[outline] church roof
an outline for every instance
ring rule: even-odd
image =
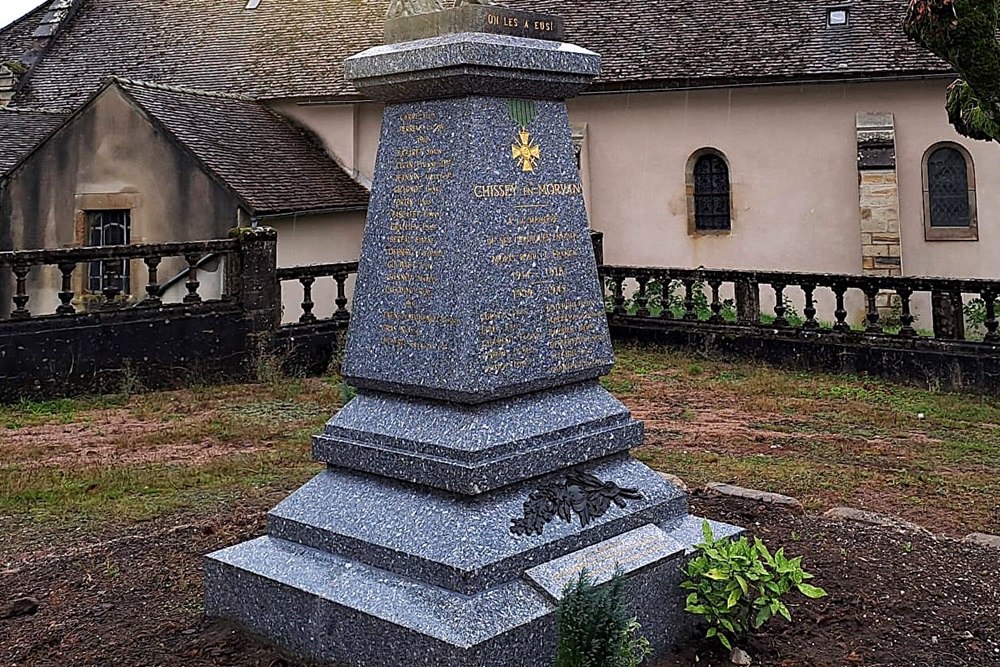
[[[40,5],[23,16],[0,30],[0,64],[17,61],[28,51],[33,47],[33,35],[46,13],[48,2]]]
[[[108,84],[118,87],[145,112],[150,120],[196,157],[208,171],[237,194],[252,212],[258,215],[367,207],[369,192],[349,176],[323,149],[311,134],[259,103],[242,97],[179,89],[137,82],[116,80]]]
[[[60,125],[69,114],[64,113],[37,111],[13,110],[0,108],[0,178],[12,168],[40,142]]]
[[[53,107],[77,106],[99,87],[107,75],[243,95],[255,98],[355,98],[357,93],[343,78],[343,59],[380,42],[388,0],[263,0],[252,10],[245,0],[77,0],[79,7],[53,39],[24,82],[15,103]],[[812,0],[706,0],[691,3],[662,0],[505,0],[511,8],[559,14],[565,18],[567,39],[604,55],[604,69],[593,90],[749,85],[803,81],[893,78],[949,74],[949,66],[905,38],[900,27],[907,0],[853,0],[848,3]],[[831,6],[848,7],[849,17],[845,26],[828,26],[827,11]],[[0,44],[15,43],[23,30],[16,25],[0,34]]]

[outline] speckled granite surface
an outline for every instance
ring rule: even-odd
[[[465,32],[372,48],[345,60],[345,71],[359,93],[379,101],[395,102],[455,98],[473,95],[488,96],[514,96],[545,100],[563,100],[578,94],[589,85],[600,69],[600,57],[592,51],[567,43],[513,36]]]
[[[688,636],[691,620],[682,612],[681,567],[701,536],[700,521],[688,515],[685,494],[627,454],[642,441],[642,426],[596,381],[613,365],[612,353],[564,100],[597,75],[599,57],[571,45],[498,35],[464,33],[375,48],[347,61],[358,90],[387,101],[344,365],[344,375],[360,392],[313,440],[313,454],[329,467],[270,512],[267,536],[211,554],[206,559],[206,613],[228,618],[304,657],[344,667],[405,664],[414,667],[548,667],[556,652],[555,612],[564,583],[586,568],[603,582],[620,566],[627,572],[630,603],[657,653]],[[714,525],[716,535],[735,534],[735,527]]]

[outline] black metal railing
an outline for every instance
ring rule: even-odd
[[[914,339],[922,336],[941,341],[960,341],[992,346],[1000,343],[997,312],[1000,305],[1000,280],[920,277],[874,277],[838,274],[616,266],[607,265],[599,267],[610,319],[623,322],[662,323],[674,321],[717,326],[752,327],[799,335],[876,336],[885,339]],[[930,303],[931,329],[915,328],[914,300],[919,296]],[[852,324],[847,304],[852,295],[863,304],[861,316]],[[820,313],[818,292],[828,290],[829,310]],[[760,307],[762,293],[773,297],[774,306],[766,313]],[[802,306],[801,316],[790,317],[790,295]],[[967,324],[973,324],[982,335],[967,336]]]
[[[127,306],[144,307],[158,307],[162,305],[160,278],[161,263],[168,258],[182,258],[186,265],[185,287],[187,291],[182,300],[185,305],[199,304],[206,300],[200,292],[199,263],[207,254],[229,255],[238,251],[236,240],[212,240],[193,242],[111,246],[0,252],[0,272],[7,272],[12,279],[10,320],[28,320],[42,315],[69,316],[79,314],[78,298],[85,295],[97,297],[100,310],[116,310]],[[37,313],[32,310],[32,295],[43,289],[33,284],[33,279],[52,266],[59,272],[58,305],[53,313]],[[136,294],[133,299],[121,299],[131,291],[132,265],[140,261],[145,268],[145,282],[141,296]],[[98,295],[86,290],[86,277],[95,265],[100,270],[102,288]],[[88,268],[78,272],[82,264]],[[220,294],[217,299],[224,299],[226,295]]]
[[[278,268],[277,277],[280,283],[296,281],[301,285],[303,296],[299,306],[301,314],[297,322],[285,326],[293,326],[297,324],[313,324],[321,321],[314,312],[316,305],[313,295],[318,279],[331,278],[336,287],[333,314],[325,320],[346,326],[350,319],[348,288],[348,280],[358,272],[358,262],[335,263]]]

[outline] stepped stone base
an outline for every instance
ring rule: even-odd
[[[388,474],[406,481],[474,496],[558,469],[628,451],[642,443],[643,426],[631,418],[626,406],[593,381],[472,406],[378,392],[363,392],[328,422],[324,432],[313,438],[313,458],[335,465],[380,474]]]
[[[630,604],[658,654],[689,635],[691,619],[683,615],[683,594],[677,585],[690,548],[701,539],[701,520],[687,515],[685,495],[643,465],[627,457],[612,457],[588,467],[588,473],[640,489],[643,497],[622,508],[614,506],[586,527],[554,519],[540,535],[516,537],[509,532],[510,519],[519,514],[527,491],[547,482],[546,478],[475,498],[433,491],[384,478],[330,468],[272,511],[267,536],[211,554],[206,561],[206,608],[208,615],[227,618],[304,658],[345,667],[406,664],[415,667],[532,667],[552,664],[556,647],[555,612],[563,586],[586,567],[600,582],[608,579],[618,565],[627,573]],[[712,523],[717,535],[734,534],[736,528]]]

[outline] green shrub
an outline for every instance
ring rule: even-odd
[[[814,577],[802,569],[801,557],[786,559],[782,548],[772,555],[758,537],[751,544],[745,536],[737,540],[726,538],[716,540],[707,521],[703,523],[704,542],[696,546],[698,553],[687,565],[686,572],[688,579],[681,583],[683,589],[691,591],[686,600],[686,611],[704,617],[709,625],[706,637],[716,637],[728,649],[732,649],[734,641],[742,641],[750,631],[758,629],[778,614],[791,622],[791,614],[781,598],[794,588],[807,597],[818,598],[827,595],[824,590],[804,582]]]
[[[985,325],[987,318],[987,312],[985,299],[980,298],[969,299],[964,305],[963,310],[965,319],[970,337],[982,338],[986,330]],[[995,301],[994,308],[994,313],[1000,313],[1000,299]]]
[[[624,577],[619,570],[608,585],[596,587],[588,573],[584,570],[578,578],[570,581],[564,590],[557,617],[559,637],[558,652],[555,667],[639,667],[651,653],[649,642],[639,635],[640,627],[635,617],[629,614],[624,598]]]

